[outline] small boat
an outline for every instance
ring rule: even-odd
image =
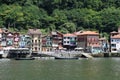
[[[31,57],[27,58],[15,58],[15,60],[35,60],[35,58]]]
[[[1,58],[0,61],[10,61],[10,59],[6,58]]]
[[[68,60],[79,59],[78,57],[71,57],[73,58],[69,57],[71,58],[67,57],[68,58],[64,57],[55,57],[55,59],[59,59]]]

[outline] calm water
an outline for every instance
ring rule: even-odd
[[[0,60],[0,80],[120,80],[120,58],[96,58],[94,59],[89,59],[71,60],[41,60],[25,61],[21,61],[9,60],[11,61],[5,60]]]

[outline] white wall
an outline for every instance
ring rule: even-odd
[[[120,39],[111,39],[111,52],[116,52],[120,51]],[[114,47],[112,47],[112,43],[113,44],[117,45]],[[112,49],[116,49],[116,51],[115,51]]]

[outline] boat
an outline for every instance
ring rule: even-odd
[[[80,59],[77,57],[55,57],[55,59],[67,60]]]
[[[15,58],[15,60],[35,60],[35,58],[31,57],[27,58]]]
[[[0,61],[10,61],[10,59],[6,58],[1,58]]]

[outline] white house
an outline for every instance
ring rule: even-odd
[[[110,42],[111,44],[110,43],[111,48],[111,52],[114,53],[120,52],[120,34],[115,35],[111,36]]]

